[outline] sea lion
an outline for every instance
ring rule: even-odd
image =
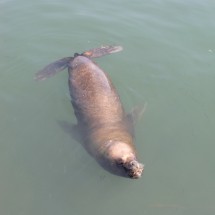
[[[83,144],[87,151],[97,160],[100,165],[110,172],[117,175],[135,179],[140,178],[145,166],[138,162],[134,145],[134,137],[132,132],[133,126],[133,121],[132,114],[126,114],[124,110],[118,94],[109,77],[96,63],[90,59],[93,58],[116,52],[121,51],[123,47],[117,46],[107,46],[94,49],[78,54],[77,53],[72,57],[64,58],[55,62],[50,64],[36,74],[36,80],[43,80],[48,77],[51,76],[67,67],[68,67],[69,78],[68,82],[72,105],[77,119],[77,128],[81,131]]]

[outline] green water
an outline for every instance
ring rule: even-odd
[[[215,215],[215,112],[215,2],[211,0],[170,0],[98,1],[40,0],[36,1],[18,0],[0,0],[0,119],[0,215],[70,215],[130,214],[141,215]],[[123,52],[104,57],[96,60],[101,67],[109,73],[120,94],[124,105],[127,111],[137,104],[148,102],[147,109],[142,120],[138,123],[136,131],[136,145],[139,158],[145,165],[145,171],[141,180],[129,180],[112,175],[101,168],[70,135],[63,130],[59,122],[75,123],[75,117],[71,106],[67,83],[67,72],[63,72],[44,82],[34,82],[34,73],[47,64],[57,59],[98,46],[103,44],[115,44],[124,46]]]

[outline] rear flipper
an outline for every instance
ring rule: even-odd
[[[54,62],[48,65],[41,70],[36,73],[35,76],[35,80],[41,81],[39,80],[44,80],[55,75],[57,73],[65,69],[66,67],[67,69],[68,63],[74,58],[72,57],[68,57],[61,59]]]
[[[102,57],[102,56],[118,52],[123,50],[123,47],[119,46],[100,46],[102,47],[92,49],[84,52],[80,55],[90,58],[95,58]]]
[[[52,63],[48,65],[44,68],[36,73],[35,76],[35,80],[41,81],[39,80],[44,80],[55,75],[57,73],[63,70],[68,67],[68,63],[72,60],[77,56],[80,54],[75,54],[75,56],[73,57],[69,57],[63,58]],[[102,46],[99,48],[97,48],[86,51],[81,54],[83,56],[90,58],[95,58],[110,54],[118,52],[122,50],[123,48],[120,46]]]

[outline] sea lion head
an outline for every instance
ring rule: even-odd
[[[106,150],[105,152],[106,162],[110,163],[109,164],[109,167],[111,167],[113,173],[126,177],[134,179],[136,179],[140,178],[144,169],[144,165],[138,162],[133,148],[128,144],[126,143],[115,141],[110,141],[109,145]]]

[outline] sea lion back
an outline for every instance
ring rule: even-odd
[[[113,123],[119,121],[121,121],[124,115],[124,111],[120,101],[120,99],[114,87],[107,74],[95,63],[90,59],[86,57],[82,56],[76,56],[74,60],[70,62],[69,67],[69,86],[72,102],[78,122],[90,127],[97,126],[104,124]]]

